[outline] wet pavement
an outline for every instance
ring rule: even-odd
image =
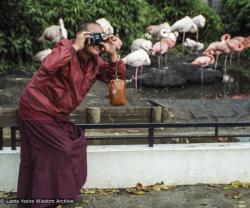
[[[75,203],[74,207],[79,208],[246,208],[250,207],[250,188],[235,188],[229,187],[225,185],[215,186],[217,185],[191,185],[179,186],[165,190],[151,190],[148,192],[142,192],[142,195],[133,194],[124,189],[118,190],[113,190],[113,194],[111,190],[98,192],[93,190],[88,192],[88,194],[81,194],[79,200]],[[0,208],[14,208],[16,205],[8,205],[0,204]]]

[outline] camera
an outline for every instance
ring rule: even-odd
[[[92,38],[90,39],[90,43],[95,44],[99,44],[99,43],[104,41],[104,39],[106,36],[106,34],[104,33],[92,33]]]

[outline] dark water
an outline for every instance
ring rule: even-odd
[[[190,99],[209,99],[224,98],[236,96],[244,98],[250,95],[250,59],[242,61],[239,64],[235,59],[231,67],[229,64],[227,74],[233,78],[230,82],[226,82],[218,81],[214,83],[210,84],[192,83],[188,83],[183,86],[179,87],[153,88],[140,86],[138,82],[138,93],[146,99],[151,98],[161,98]],[[0,76],[0,107],[16,107],[17,105],[19,96],[22,90],[30,78],[17,76],[11,75],[13,76]],[[134,69],[127,69],[126,79],[130,79],[132,74],[134,73]],[[132,83],[127,84],[127,88],[135,88],[134,82],[130,82]],[[219,63],[218,68],[221,71],[223,67],[223,63]],[[142,72],[146,73],[146,69]]]
[[[139,85],[139,93],[145,98],[160,98],[165,99],[163,98],[182,99],[210,99],[234,97],[234,95],[236,99],[241,97],[244,98],[250,96],[250,61],[248,60],[241,64],[235,63],[228,67],[227,76],[228,74],[231,78],[230,82],[216,81],[218,82],[208,84],[196,83],[188,83],[183,86],[179,87],[155,88],[144,87]],[[130,84],[130,87],[134,87],[134,85]],[[221,69],[223,73],[222,66],[221,68]]]

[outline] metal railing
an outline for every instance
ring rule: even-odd
[[[169,139],[172,138],[200,138],[204,137],[208,138],[229,137],[250,137],[250,133],[248,134],[219,134],[219,127],[250,127],[250,122],[238,122],[234,123],[220,122],[216,122],[214,123],[121,123],[113,124],[115,123],[107,124],[77,124],[80,128],[85,129],[116,129],[125,128],[129,129],[133,128],[134,129],[139,128],[144,129],[148,129],[148,143],[149,147],[153,147],[156,138],[154,134],[156,128],[202,128],[200,127],[214,128],[214,134],[198,135],[191,134],[185,135],[166,135],[159,137],[158,135],[157,138]],[[16,132],[19,128],[16,126],[10,127],[11,133],[11,149],[16,151]],[[3,127],[0,127],[0,150],[4,149],[3,148]],[[127,139],[126,137],[122,139]],[[196,130],[191,130],[194,131]],[[104,138],[107,139],[109,138]]]

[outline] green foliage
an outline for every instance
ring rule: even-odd
[[[43,30],[50,25],[57,24],[60,17],[63,18],[66,29],[67,28],[69,38],[74,38],[79,26],[81,22],[93,21],[99,18],[104,17],[109,20],[114,27],[116,31],[124,42],[124,48],[128,48],[128,47],[133,39],[139,37],[143,32],[145,26],[161,18],[161,14],[144,0],[124,1],[126,0],[51,0],[9,0],[0,2],[0,18],[2,21],[0,27],[0,57],[2,61],[0,63],[0,73],[2,73],[14,66],[14,63],[17,67],[20,63],[30,63],[29,69],[34,69],[34,63],[32,59],[32,56],[41,50],[52,46],[50,42],[42,43],[37,42],[37,38],[41,35]]]
[[[225,32],[229,33],[234,36],[239,35],[243,36],[245,35],[249,35],[250,33],[250,0],[224,0],[223,3],[222,19],[223,19],[225,30]]]
[[[53,46],[50,42],[40,43],[36,40],[45,28],[51,25],[58,24],[59,18],[63,18],[66,27],[68,31],[69,38],[74,38],[80,23],[95,20],[104,16],[110,22],[124,43],[123,49],[127,50],[134,39],[142,37],[145,27],[151,24],[158,24],[167,21],[172,24],[177,20],[187,15],[191,17],[201,14],[205,16],[206,20],[206,26],[200,32],[200,42],[208,42],[217,40],[223,30],[223,26],[220,16],[211,8],[201,0],[176,0],[174,1],[166,0],[74,0],[10,0],[6,1],[0,1],[0,17],[1,21],[0,28],[0,74],[12,69],[20,69],[28,71],[35,71],[37,66],[32,59],[32,56],[41,50]],[[239,34],[249,34],[250,26],[250,0],[224,0],[223,15],[226,31],[234,35]]]

